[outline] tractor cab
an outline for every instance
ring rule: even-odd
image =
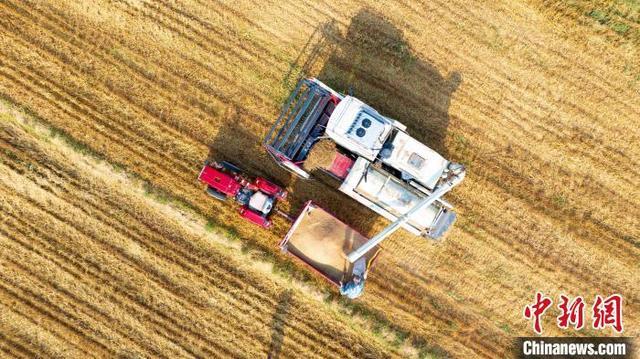
[[[253,179],[243,174],[240,168],[228,162],[214,162],[204,166],[198,176],[199,180],[207,185],[206,192],[211,196],[219,200],[224,201],[231,198],[241,206],[239,212],[242,217],[251,222],[264,228],[269,228],[271,225],[270,217],[277,201],[286,199],[287,193],[279,186],[261,177]]]

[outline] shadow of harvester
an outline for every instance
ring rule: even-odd
[[[448,112],[452,95],[462,82],[462,75],[456,71],[443,76],[433,64],[420,58],[405,39],[403,33],[381,14],[369,9],[362,9],[352,19],[346,34],[342,35],[333,21],[318,26],[283,80],[285,86],[292,87],[295,83],[293,74],[297,72],[296,80],[303,76],[311,76],[316,72],[317,62],[323,58],[322,53],[331,52],[316,77],[334,89],[346,93],[350,92],[388,117],[394,118],[408,126],[408,131],[415,137],[446,157],[448,153],[444,143],[449,123]]]
[[[334,53],[324,66],[317,78],[334,87],[345,89],[352,88],[355,95],[386,116],[394,118],[407,125],[409,133],[446,157],[447,155],[444,143],[449,122],[448,110],[452,93],[457,89],[462,79],[460,73],[454,72],[445,77],[430,63],[419,58],[408,44],[400,30],[378,13],[366,9],[360,11],[352,20],[346,34]]]

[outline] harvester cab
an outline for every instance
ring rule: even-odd
[[[209,195],[218,200],[225,201],[229,198],[240,204],[239,214],[244,218],[249,221],[264,228],[269,228],[272,224],[270,217],[275,209],[275,205],[278,200],[285,200],[288,193],[279,186],[274,184],[266,179],[261,177],[252,178],[243,173],[241,169],[232,163],[226,162],[212,162],[204,165],[198,177],[199,180],[207,185],[206,191]]]

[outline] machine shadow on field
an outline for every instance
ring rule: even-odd
[[[303,76],[314,76],[313,70],[323,53],[330,51],[330,55],[315,77],[336,90],[345,93],[352,93],[384,115],[398,120],[407,126],[410,134],[440,153],[446,158],[448,154],[445,142],[449,121],[449,108],[452,95],[462,83],[462,74],[454,72],[444,75],[431,63],[423,59],[413,50],[401,31],[381,14],[366,8],[359,11],[352,19],[344,36],[333,21],[318,26],[290,68],[283,81],[286,86],[292,86],[296,83],[292,78],[293,69],[299,69]]]
[[[292,87],[298,78],[314,76],[339,92],[354,95],[386,116],[396,119],[406,125],[409,134],[438,152],[447,159],[449,155],[445,141],[449,124],[449,108],[452,95],[462,82],[462,75],[455,71],[443,76],[434,65],[414,52],[401,31],[381,14],[366,8],[359,11],[352,19],[344,35],[333,21],[318,25],[283,79],[283,86]],[[306,199],[313,199],[365,234],[370,231],[377,217],[354,201],[348,200],[334,189],[328,188],[337,185],[323,178],[322,174],[313,174],[325,184],[322,189],[313,181],[295,181],[293,193],[304,193]],[[316,70],[325,58],[320,70]],[[299,75],[294,78],[295,69]]]
[[[284,340],[284,331],[291,301],[292,299],[292,292],[289,290],[284,290],[278,298],[278,304],[271,323],[271,341],[267,358],[272,359],[278,359]]]
[[[241,113],[242,109],[233,108],[227,116],[228,120],[223,125],[219,127],[217,133],[209,145],[208,161],[227,161],[233,163],[251,175],[258,176],[262,176],[271,180],[280,185],[286,186],[290,181],[291,174],[283,170],[275,163],[269,160],[267,155],[260,145],[263,139],[259,136],[259,132],[241,125],[240,117],[248,115]]]

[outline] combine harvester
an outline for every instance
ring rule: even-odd
[[[416,235],[432,239],[441,238],[455,220],[454,208],[441,197],[462,181],[465,175],[464,166],[447,160],[406,133],[406,126],[395,120],[386,117],[356,98],[338,93],[316,79],[302,79],[287,101],[278,119],[265,138],[264,147],[280,166],[306,180],[311,176],[304,162],[316,151],[328,151],[317,144],[321,141],[331,141],[329,153],[323,153],[321,157],[330,157],[330,163],[320,169],[341,182],[338,190],[393,222],[370,240],[312,201],[306,202],[300,214],[294,219],[275,209],[276,201],[287,196],[283,189],[263,178],[249,179],[235,166],[225,162],[205,165],[198,178],[207,185],[207,193],[218,199],[234,198],[240,205],[240,215],[252,222],[266,228],[271,226],[270,213],[277,212],[292,220],[293,224],[279,245],[282,250],[289,253],[333,284],[339,287],[342,294],[355,298],[362,294],[366,277],[380,250],[380,243],[399,228],[403,228]]]
[[[383,115],[353,96],[346,96],[333,90],[318,80],[313,78],[301,80],[285,104],[279,117],[268,133],[263,144],[270,155],[280,166],[304,179],[310,178],[309,169],[305,169],[305,161],[311,156],[319,141],[328,140],[333,142],[330,165],[320,169],[340,181],[339,190],[392,222],[389,226],[372,238],[367,239],[312,202],[308,202],[280,244],[281,248],[303,261],[334,284],[355,283],[361,290],[368,270],[379,252],[379,243],[401,227],[416,235],[432,239],[440,239],[456,219],[453,207],[441,197],[462,181],[465,175],[464,166],[448,161],[436,152],[407,134],[405,125]]]

